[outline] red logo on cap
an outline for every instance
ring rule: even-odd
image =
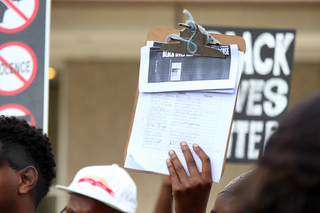
[[[81,182],[87,182],[94,186],[100,187],[101,188],[107,192],[113,197],[115,197],[114,194],[114,193],[107,183],[102,183],[102,181],[95,180],[92,178],[88,177],[84,177],[77,181],[78,183]],[[105,182],[104,179],[103,182]],[[101,179],[100,177],[99,179]]]

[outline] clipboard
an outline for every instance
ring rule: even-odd
[[[239,51],[245,53],[246,49],[246,45],[245,41],[242,37],[238,36],[220,34],[216,34],[210,33],[211,37],[212,36],[219,41],[221,45],[237,44]],[[168,36],[172,34],[179,34],[180,30],[176,29],[162,28],[155,28],[151,30],[150,30],[148,34],[147,35],[146,41],[152,41],[165,42]],[[133,108],[130,125],[127,139],[125,151],[124,156],[124,162],[125,164],[128,148],[129,142],[132,131],[133,124],[136,110],[139,94],[138,86],[137,86],[135,98]],[[221,176],[223,175],[226,159],[231,133],[232,124],[236,105],[234,104],[232,119],[229,131],[228,139],[226,148],[224,156],[224,160],[223,165]],[[160,173],[156,173],[147,171],[138,170],[129,168],[125,168],[127,169],[144,173],[153,174],[158,174]],[[238,94],[239,89],[239,85],[237,89],[237,93]],[[172,41],[172,43],[177,43],[176,41]],[[236,97],[235,104],[237,100],[237,96],[236,94]]]
[[[245,53],[246,49],[246,45],[245,41],[242,37],[238,36],[228,35],[221,34],[217,34],[209,33],[211,35],[219,41],[221,45],[236,44],[237,44],[240,51]],[[155,28],[151,30],[150,30],[147,36],[146,40],[149,41],[154,41],[165,42],[167,37],[172,34],[179,34],[180,32],[181,31],[177,29],[161,28]]]

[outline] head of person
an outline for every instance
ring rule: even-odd
[[[235,201],[237,197],[234,191],[235,189],[240,183],[241,182],[251,174],[254,169],[252,169],[240,175],[228,183],[218,194],[215,201],[213,209],[212,208],[211,213],[232,213],[233,209],[233,204]]]
[[[253,172],[251,176],[247,179],[237,188],[237,192],[242,195],[235,206],[237,212],[257,212],[261,213],[266,212],[282,213],[291,212],[320,212],[320,151],[320,94],[307,99],[294,107],[280,124],[276,131],[270,138],[264,154],[259,162],[259,167]]]
[[[52,152],[51,144],[49,139],[46,135],[42,133],[42,130],[30,125],[24,120],[20,120],[14,117],[10,117],[0,116],[0,212],[4,213],[8,212],[12,213],[27,212],[34,212],[41,200],[48,192],[52,181],[55,177],[55,161]]]
[[[137,202],[136,195],[137,191],[135,183],[126,171],[115,164],[111,165],[93,166],[85,167],[78,171],[69,187],[58,185],[56,187],[69,193],[70,195],[69,201],[63,212],[70,213],[120,213],[124,212],[129,213],[134,213],[137,206]]]

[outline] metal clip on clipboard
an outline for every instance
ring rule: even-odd
[[[225,58],[225,55],[219,50],[205,45],[207,39],[207,35],[206,35],[201,32],[202,30],[195,22],[195,29],[196,33],[193,37],[194,32],[191,26],[187,24],[181,24],[181,23],[178,25],[185,27],[185,29],[181,30],[179,36],[176,36],[181,38],[183,39],[176,39],[181,41],[178,42],[180,43],[167,43],[163,44],[160,48],[161,51],[165,51],[170,52],[188,54],[193,54],[203,56],[221,58]],[[194,53],[190,53],[188,49],[188,42],[185,40],[190,40],[190,39],[193,35],[192,42],[197,45],[197,49]],[[210,35],[210,39],[213,40],[219,44],[220,44],[220,42]],[[176,40],[172,36],[169,41],[171,41]]]

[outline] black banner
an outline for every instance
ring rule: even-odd
[[[233,124],[232,132],[229,143],[229,147],[227,157],[227,162],[256,162],[263,153],[266,142],[268,138],[278,126],[279,120],[283,117],[286,112],[289,100],[290,87],[293,59],[295,34],[295,30],[257,29],[239,28],[211,27],[207,26],[205,28],[208,32],[242,36],[246,42],[246,50],[245,59],[236,108]]]

